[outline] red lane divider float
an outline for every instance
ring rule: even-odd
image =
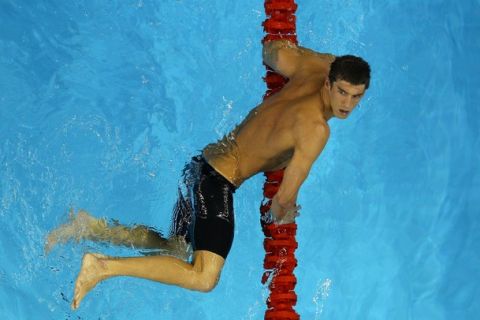
[[[297,261],[294,254],[298,244],[295,238],[297,227],[295,223],[280,225],[268,223],[267,215],[271,205],[271,200],[277,192],[283,179],[284,170],[265,173],[266,179],[263,190],[264,199],[260,207],[262,229],[265,235],[264,246],[266,253],[264,264],[265,271],[262,277],[262,283],[266,284],[270,280],[269,287],[270,295],[266,302],[267,308],[264,320],[299,320],[300,316],[293,309],[297,301],[297,296],[294,290],[297,280],[293,272],[297,265]],[[297,44],[296,29],[296,19],[295,14],[298,5],[292,0],[265,0],[265,11],[267,19],[262,23],[266,34],[262,42],[274,40],[285,39]],[[287,83],[288,79],[276,73],[266,65],[267,72],[264,78],[268,88],[264,99],[277,92]]]

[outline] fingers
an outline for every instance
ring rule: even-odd
[[[262,215],[261,219],[264,223],[268,224],[272,223],[279,224],[284,224],[293,223],[296,217],[300,216],[299,210],[301,209],[301,205],[296,205],[288,209],[284,209],[280,207],[277,212],[273,208],[273,202],[271,208],[266,214]]]
[[[294,223],[295,222],[295,218],[299,216],[300,215],[299,211],[301,208],[301,206],[296,206],[292,208],[287,210],[283,217],[279,218],[281,219],[276,218],[274,222],[279,225],[284,224]]]

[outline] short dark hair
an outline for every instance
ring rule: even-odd
[[[364,60],[362,58],[351,55],[346,55],[342,56],[336,57],[331,66],[329,74],[329,80],[331,84],[337,80],[343,80],[348,82],[354,85],[359,85],[364,84],[366,89],[368,89],[370,81],[370,67],[368,63]]]

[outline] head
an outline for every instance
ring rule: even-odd
[[[328,78],[326,81],[326,86],[330,95],[330,99],[333,115],[336,117],[344,119],[349,115],[359,102],[368,88],[370,81],[370,67],[368,63],[362,59],[362,58],[350,55],[344,55],[336,58],[331,66]]]

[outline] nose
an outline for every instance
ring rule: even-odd
[[[349,95],[348,97],[345,97],[342,102],[343,107],[346,108],[350,109],[354,107],[354,105],[352,105],[352,99]]]
[[[355,107],[354,106],[354,102],[351,96],[349,96],[348,99],[348,106],[351,108]]]

